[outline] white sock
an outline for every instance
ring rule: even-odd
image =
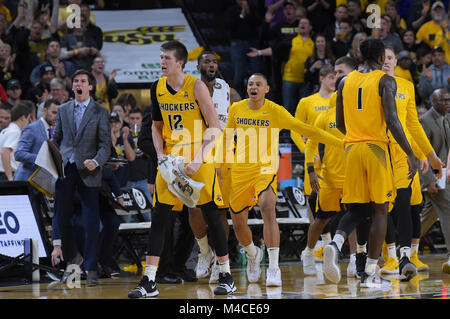
[[[397,259],[397,256],[396,249],[395,245],[391,245],[393,246],[387,246],[388,250],[388,256]]]
[[[350,255],[350,263],[355,263],[356,261],[356,254],[354,253]]]
[[[250,257],[254,257],[255,256],[257,252],[256,247],[252,241],[248,246],[244,246],[244,248]]]
[[[276,267],[274,268],[278,268],[279,254],[279,247],[273,247],[271,248],[267,248],[269,260],[269,268]]]
[[[144,275],[148,277],[149,279],[149,281],[155,281],[156,274],[158,266],[146,264],[145,269]]]
[[[357,244],[357,253],[366,253],[367,251],[366,247],[367,245],[368,244],[361,245]]]
[[[231,273],[230,271],[230,267],[229,260],[227,260],[223,262],[218,262],[219,268],[219,272],[222,273]]]
[[[208,253],[210,249],[208,242],[208,238],[206,234],[203,238],[196,238],[198,244],[200,249],[201,254],[204,255]]]
[[[411,248],[409,247],[405,246],[400,248],[400,259],[404,257],[405,256],[409,258],[410,258],[411,250]]]
[[[365,271],[368,275],[373,274],[376,272],[376,268],[378,261],[378,259],[373,259],[367,258],[366,262]]]
[[[411,247],[411,254],[415,253],[419,254],[418,253],[419,244],[412,244]]]
[[[321,237],[322,240],[324,245],[326,245],[330,243],[332,239],[331,238],[331,233],[327,232],[329,233],[322,234]]]
[[[345,239],[342,235],[338,234],[335,234],[334,238],[333,239],[333,240],[336,244],[339,250],[340,252],[345,241]]]

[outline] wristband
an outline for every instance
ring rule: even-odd
[[[257,50],[257,55],[259,56],[263,55],[262,54],[261,50]]]
[[[315,172],[314,167],[315,166],[308,166],[307,169],[308,173],[310,174]]]

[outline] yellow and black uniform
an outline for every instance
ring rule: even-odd
[[[342,203],[366,203],[373,202],[379,204],[394,201],[396,196],[393,180],[393,176],[388,147],[387,127],[379,89],[380,81],[385,74],[380,69],[366,73],[362,73],[358,71],[353,71],[347,75],[342,91],[343,103],[343,110],[346,132],[344,140],[345,144],[345,176]]]
[[[162,137],[164,142],[164,154],[171,154],[175,156],[184,156],[186,165],[194,159],[194,156],[202,144],[204,134],[207,128],[207,124],[204,119],[194,96],[194,87],[196,78],[186,74],[183,87],[179,91],[175,91],[167,84],[167,78],[163,77],[153,84],[151,91],[153,121],[163,121]],[[213,202],[218,206],[223,205],[222,195],[216,174],[215,168],[213,163],[203,163],[195,174],[190,177],[194,180],[206,184],[201,190],[198,205],[202,205],[206,203]],[[164,204],[175,206],[174,210],[180,210],[183,204],[176,196],[169,191],[166,181],[162,177],[158,169],[155,185],[154,205],[157,202]]]
[[[277,195],[277,181],[276,176],[279,162],[278,149],[279,130],[288,129],[330,144],[342,147],[342,141],[328,133],[314,128],[296,119],[283,107],[267,99],[262,107],[256,110],[249,108],[249,98],[233,104],[230,109],[227,122],[222,140],[222,145],[231,146],[226,141],[233,137],[235,132],[237,136],[236,149],[234,156],[234,162],[231,169],[231,183],[230,206],[232,212],[238,213],[257,204],[259,195],[270,187]],[[218,150],[217,154],[224,153]]]
[[[319,93],[316,93],[311,95],[300,100],[297,107],[294,117],[305,123],[310,125],[314,125],[315,121],[321,112],[328,110],[330,99],[322,97]],[[304,152],[305,148],[305,143],[301,135],[297,134],[296,132],[292,132],[291,137],[294,142],[301,152]],[[304,195],[310,195],[312,191],[310,184],[309,177],[306,167],[306,160],[305,163],[304,190]],[[314,166],[316,171],[320,173],[321,162],[317,161]],[[318,154],[318,149],[316,148],[315,154]]]
[[[343,187],[345,175],[345,153],[343,147],[327,146],[318,143],[312,139],[307,140],[305,152],[305,163],[314,163],[315,151],[318,147],[322,165],[321,168],[321,175],[324,179],[319,181],[321,187],[317,199],[316,212],[337,212],[341,211],[341,201],[343,193]],[[344,139],[344,134],[337,129],[336,124],[336,102],[337,94],[335,91],[330,98],[329,109],[318,116],[314,124],[314,127],[324,130],[342,140]]]
[[[405,133],[406,137],[412,148],[415,155],[421,160],[426,160],[427,156],[424,154],[429,154],[433,149],[422,126],[419,121],[416,108],[414,87],[413,83],[399,77],[394,77],[397,84],[397,91],[396,98],[397,114]],[[407,161],[407,156],[400,146],[389,131],[388,133],[392,164],[393,164],[394,184],[397,189],[412,187],[411,201],[411,205],[417,205],[421,203],[423,199],[420,186],[419,173],[416,173],[412,181],[408,177],[409,167]]]

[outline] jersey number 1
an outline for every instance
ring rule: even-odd
[[[172,131],[173,130],[181,130],[183,129],[183,125],[181,124],[182,120],[182,116],[179,114],[174,114],[172,115],[170,114],[168,115],[169,125]]]
[[[360,87],[358,88],[357,103],[357,110],[362,110],[363,106],[362,108],[362,87]]]

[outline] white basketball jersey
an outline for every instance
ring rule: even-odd
[[[225,128],[227,122],[229,106],[230,106],[230,88],[228,84],[222,79],[216,78],[216,82],[214,86],[212,98],[214,105],[222,130]]]

